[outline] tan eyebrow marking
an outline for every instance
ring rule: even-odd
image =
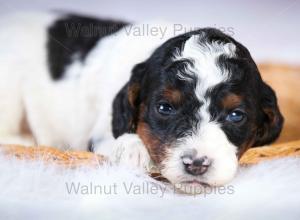
[[[164,98],[165,98],[172,103],[175,103],[176,104],[181,102],[183,96],[180,90],[171,88],[166,88],[163,92],[163,94]]]
[[[230,93],[232,94],[230,94],[226,96],[222,99],[222,104],[224,108],[228,109],[232,109],[237,107],[241,104],[242,100],[242,96],[241,96],[234,94]]]

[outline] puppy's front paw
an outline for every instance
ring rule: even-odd
[[[114,154],[114,160],[118,163],[137,167],[149,170],[151,166],[151,160],[148,152],[141,139],[135,134],[124,134],[117,139],[115,143],[113,156]]]

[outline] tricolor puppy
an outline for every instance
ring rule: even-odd
[[[137,36],[131,33],[142,26],[107,20],[101,20],[73,15],[53,14],[33,15],[27,14],[10,16],[1,19],[0,28],[0,110],[0,131],[2,143],[12,141],[14,136],[21,132],[22,124],[26,121],[36,143],[80,150],[89,150],[109,156],[111,160],[144,168],[148,171],[153,166],[159,169],[163,176],[184,190],[186,186],[218,186],[226,183],[233,178],[238,166],[238,159],[248,148],[269,143],[277,138],[282,128],[283,118],[278,108],[275,93],[262,79],[256,65],[247,49],[232,38],[213,28],[205,28],[175,36],[169,28],[163,39],[153,36]]]

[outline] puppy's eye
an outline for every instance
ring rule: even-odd
[[[166,102],[162,103],[159,103],[157,106],[157,112],[165,116],[172,115],[176,113],[175,108],[174,110],[173,106],[168,103],[164,103]]]
[[[227,121],[237,123],[243,121],[246,116],[244,112],[240,110],[235,110],[231,112],[227,115],[226,119]]]

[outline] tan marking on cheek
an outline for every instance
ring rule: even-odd
[[[165,98],[172,103],[175,103],[176,104],[181,102],[183,94],[182,96],[182,94],[179,90],[170,88],[168,88],[164,90],[163,94],[164,98]]]
[[[137,129],[137,133],[142,140],[148,150],[149,153],[151,158],[156,164],[160,164],[165,158],[165,153],[164,146],[159,139],[152,135],[149,126],[144,122],[139,122],[138,125]]]
[[[233,109],[237,107],[241,104],[242,100],[242,97],[238,95],[234,94],[230,94],[226,96],[225,96],[222,101],[222,104],[225,109]]]

